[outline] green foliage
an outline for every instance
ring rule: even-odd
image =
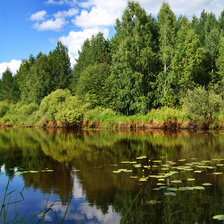
[[[124,120],[140,119],[151,110],[158,108],[166,108],[164,111],[174,110],[182,106],[182,99],[186,93],[190,94],[195,88],[203,86],[207,89],[212,90],[224,98],[224,41],[222,37],[224,33],[224,10],[219,19],[212,13],[208,13],[203,10],[200,17],[193,16],[192,20],[180,15],[177,20],[168,3],[163,3],[156,19],[150,15],[136,2],[129,2],[120,20],[117,19],[115,28],[116,33],[110,40],[106,40],[101,32],[84,41],[73,70],[71,69],[68,48],[58,41],[56,48],[47,55],[40,53],[35,57],[31,55],[28,60],[23,60],[17,73],[13,76],[9,69],[4,72],[0,81],[0,101],[5,101],[0,104],[1,121],[25,123],[37,123],[41,121],[80,123],[87,111],[96,108],[109,108],[117,113],[113,118]],[[214,112],[201,112],[201,117],[195,112],[199,120],[208,117],[213,120]],[[211,91],[207,95],[215,97]],[[123,115],[132,116],[124,119]],[[159,109],[162,114],[163,109]],[[163,119],[167,119],[166,114]]]
[[[81,98],[85,99],[87,95],[91,98],[92,103],[94,106],[101,105],[106,106],[106,103],[104,103],[106,100],[106,81],[110,74],[110,65],[109,65],[105,63],[98,63],[100,64],[90,65],[85,69],[83,71],[78,81],[76,92]]]
[[[151,30],[155,33],[153,20],[148,17],[144,9],[142,9],[138,3],[129,2],[121,21],[117,20],[117,32],[112,42],[112,74],[109,79],[112,85],[110,96],[111,96],[112,108],[128,115],[139,113],[145,114],[152,104],[151,94],[152,96],[155,83],[155,78],[156,66],[158,63],[158,59],[155,53],[152,38],[153,36]]]
[[[109,42],[104,38],[102,33],[98,33],[96,36],[92,36],[91,40],[88,39],[84,41],[81,51],[78,52],[79,56],[74,67],[73,73],[72,76],[72,81],[70,87],[73,92],[76,92],[76,89],[79,88],[79,79],[82,75],[82,73],[88,66],[92,66],[99,63],[99,64],[103,63],[108,64],[106,63],[110,63],[110,51]]]
[[[14,92],[13,91],[13,77],[11,72],[8,68],[2,75],[1,85],[0,92],[0,99],[4,101],[4,100],[9,102],[12,101]]]
[[[68,90],[64,90],[58,89],[50,94],[42,100],[39,110],[38,115],[40,118],[40,120],[46,121],[50,121],[73,122],[78,122],[76,123],[82,122],[83,118],[83,115],[86,109],[88,109],[89,105],[90,104],[86,104],[79,100],[77,96],[72,96],[70,91]]]
[[[208,122],[208,123],[212,122],[216,118],[217,114],[223,106],[223,102],[221,97],[213,92],[213,91],[208,92],[204,89],[205,88],[199,87],[193,90],[188,90],[186,97],[183,100],[183,106],[188,115],[192,120],[196,120]]]
[[[0,104],[0,118],[2,118],[7,112],[9,108],[9,106],[8,102],[5,101],[1,101]]]
[[[187,116],[185,112],[181,110],[176,109],[167,107],[162,107],[158,109],[153,109],[146,115],[146,119],[150,121],[151,120],[162,122],[162,121],[177,120],[187,120]]]
[[[59,89],[59,88],[64,89],[68,87],[71,81],[71,66],[69,57],[68,53],[68,49],[60,42],[58,42],[57,45],[56,49],[51,52],[50,52],[48,57],[50,70],[52,81],[52,85],[53,89],[50,91],[54,90]]]

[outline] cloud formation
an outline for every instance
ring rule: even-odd
[[[44,20],[46,15],[47,15],[47,12],[44,10],[37,12],[31,15],[30,20],[35,21],[39,21]]]
[[[44,21],[41,23],[35,23],[33,26],[33,28],[37,29],[39,31],[54,31],[59,32],[67,23],[67,21],[63,18],[59,17],[59,18],[47,20],[48,21]]]
[[[55,18],[64,17],[72,17],[79,13],[78,9],[72,8],[67,11],[59,11],[56,13],[54,15]]]
[[[61,5],[65,4],[68,5],[73,6],[78,2],[75,0],[48,0],[44,3],[54,5]]]
[[[63,36],[59,39],[64,45],[68,47],[70,59],[72,66],[75,64],[75,60],[78,56],[78,51],[80,50],[83,43],[87,38],[91,38],[92,36],[93,35],[99,33],[97,32],[101,32],[103,33],[105,38],[107,38],[109,33],[109,29],[105,28],[93,27],[95,28],[85,29],[83,31],[79,31],[75,32],[76,31],[72,31],[67,35],[69,36]]]
[[[15,74],[16,72],[19,68],[22,61],[20,60],[12,60],[9,62],[5,62],[0,64],[0,79],[2,75],[4,72],[5,72],[8,67],[12,73]]]

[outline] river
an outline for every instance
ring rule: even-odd
[[[221,223],[216,219],[224,219],[224,216],[215,216],[224,214],[224,135],[223,131],[215,132],[189,132],[139,131],[122,132],[104,131],[76,131],[59,129],[53,130],[10,128],[8,129],[0,129],[0,200],[1,208],[0,215],[1,223],[18,223],[22,222],[31,223],[57,223],[97,223],[113,224],[120,223],[146,224],[215,223]]]

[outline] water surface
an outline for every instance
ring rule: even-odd
[[[221,223],[213,219],[214,215],[224,214],[224,133],[220,132],[186,132],[172,133],[159,131],[135,132],[124,132],[88,131],[80,132],[60,130],[20,129],[0,129],[0,164],[1,168],[0,183],[0,203],[5,205],[1,212],[1,224],[5,220],[12,223],[16,221],[26,220],[33,217],[28,223],[40,223],[43,215],[46,223],[53,223],[61,220],[65,217],[64,223],[120,223],[125,217],[125,223],[154,223],[158,224],[165,223]]]

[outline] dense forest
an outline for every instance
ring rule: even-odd
[[[31,55],[28,60],[23,60],[19,69],[14,76],[8,68],[3,74],[0,83],[0,121],[14,123],[27,120],[31,123],[55,120],[73,122],[82,121],[85,114],[92,110],[96,113],[106,111],[111,114],[129,115],[145,115],[153,110],[163,108],[173,108],[180,111],[188,111],[188,116],[197,120],[203,119],[212,120],[217,112],[222,113],[224,80],[224,9],[218,19],[213,13],[201,12],[200,18],[194,16],[190,19],[185,16],[177,17],[167,3],[163,3],[156,18],[151,15],[147,15],[146,11],[137,2],[129,2],[127,7],[124,11],[121,20],[117,19],[115,29],[117,33],[109,40],[105,39],[101,32],[91,38],[84,41],[73,69],[71,67],[68,50],[62,43],[58,42],[56,48],[47,55],[40,53],[35,57]]]

